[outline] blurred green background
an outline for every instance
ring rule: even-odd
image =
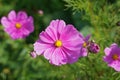
[[[0,0],[0,18],[3,16],[7,16],[10,11],[13,10],[19,11],[22,10],[27,12],[27,14],[33,16],[34,20],[35,29],[33,33],[28,37],[26,39],[18,40],[12,40],[9,36],[8,34],[3,31],[3,27],[4,26],[0,25],[0,80],[120,80],[120,74],[109,67],[107,65],[103,60],[104,52],[104,48],[108,46],[112,43],[115,42],[119,44],[120,44],[120,28],[117,24],[120,20],[120,0],[33,0]],[[79,61],[73,64],[69,64],[61,66],[56,66],[49,64],[49,62],[42,56],[40,56],[35,59],[31,58],[30,53],[33,49],[33,44],[38,38],[39,33],[46,28],[52,19],[62,19],[68,24],[73,24],[78,30],[84,34],[84,36],[89,35],[87,34],[92,34],[91,40],[92,39],[93,39],[100,45],[101,49],[100,53],[96,54],[91,54],[87,57],[83,58],[80,58]],[[44,14],[42,15],[38,13],[39,10],[43,10]]]

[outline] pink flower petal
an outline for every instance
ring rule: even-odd
[[[68,49],[71,50],[79,50],[80,52],[80,46],[82,46],[83,42],[84,41],[80,41],[79,37],[78,39],[71,41],[73,40],[69,41],[63,42],[63,46]]]
[[[57,29],[59,34],[62,33],[62,32],[66,25],[64,21],[62,20],[53,20],[50,24],[50,26],[55,28],[56,29]]]
[[[54,27],[51,27],[49,25],[45,31],[49,36],[50,37],[55,41],[58,40],[58,36],[56,31]]]
[[[34,52],[35,50],[38,55],[39,55],[43,54],[45,50],[52,47],[53,45],[48,44],[43,42],[39,40],[38,41],[34,43]]]
[[[67,25],[62,32],[60,36],[60,40],[65,41],[69,41],[70,39],[70,41],[75,39],[79,37],[79,32],[72,26],[74,25]],[[66,34],[67,34],[67,35],[66,36]]]
[[[8,19],[6,17],[2,17],[1,22],[3,26],[3,27],[8,28],[6,27],[10,27],[10,23]]]
[[[85,38],[85,41],[88,41],[90,39],[91,35],[87,35]]]
[[[27,29],[31,32],[33,32],[34,31],[34,27],[33,18],[31,15],[27,20],[26,29]]]
[[[22,25],[21,29],[26,30],[28,30],[30,33],[34,31],[34,27],[33,23],[32,19],[33,21],[32,17],[30,17],[26,20],[27,19],[19,21]]]
[[[113,45],[112,43],[110,47],[117,47],[119,46],[115,43],[113,43]]]
[[[8,15],[8,19],[12,21],[15,20],[16,20],[16,12],[14,10],[10,11],[10,13]]]
[[[46,49],[44,53],[44,57],[49,60],[50,58],[51,60],[51,57],[55,49],[56,48],[53,47]]]
[[[80,55],[82,57],[84,57],[88,55],[88,50],[85,48],[81,48]]]
[[[50,61],[52,64],[60,66],[62,64],[66,64],[67,63],[66,56],[65,57],[64,53],[62,53],[62,50],[60,48],[56,48],[53,53],[51,58]]]
[[[30,31],[24,28],[22,30],[21,28],[21,33],[24,33],[22,34],[28,36],[30,33]]]
[[[17,18],[18,20],[22,20],[27,19],[27,15],[24,11],[20,11],[19,13],[18,11]]]
[[[111,49],[109,48],[105,48],[105,50],[104,51],[107,56],[110,54]]]
[[[42,31],[39,36],[40,36],[40,38],[43,42],[50,43],[54,43],[54,41],[50,38],[52,37],[49,37],[47,33],[43,31]]]
[[[115,69],[116,71],[120,71],[120,62],[118,61],[114,61],[107,66],[109,66]]]
[[[60,65],[59,56],[60,53],[61,55],[60,50],[60,48],[56,48],[53,53],[51,57],[50,62],[55,65]]]
[[[79,51],[74,51],[67,49],[63,48],[62,51],[63,49],[64,54],[66,54],[67,59],[68,63],[71,63],[69,64],[76,62],[78,60],[79,56]]]
[[[79,36],[80,38],[84,38],[84,35],[83,37],[82,33],[79,32]]]

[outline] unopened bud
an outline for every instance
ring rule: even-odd
[[[94,43],[90,43],[89,50],[90,52],[94,53],[98,53],[100,50],[100,48],[98,44]]]
[[[30,53],[30,54],[32,58],[36,58],[37,56],[36,52],[34,51]]]

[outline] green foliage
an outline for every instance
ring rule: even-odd
[[[28,15],[32,15],[34,18],[35,30],[30,36],[23,40],[12,40],[8,35],[8,34],[3,31],[3,27],[4,26],[0,25],[0,80],[119,80],[120,78],[120,74],[109,67],[107,65],[103,60],[104,52],[104,48],[108,46],[112,43],[115,42],[119,44],[120,44],[120,31],[120,27],[115,24],[119,21],[120,21],[120,0],[63,0],[65,1],[59,0],[33,0],[35,1],[29,0],[0,0],[0,18],[7,15],[9,11],[13,9],[17,11],[21,10],[25,10],[28,14]],[[89,56],[84,58],[80,58],[79,61],[73,64],[69,64],[61,66],[60,67],[49,64],[49,62],[42,56],[40,56],[35,59],[31,58],[30,53],[33,49],[33,44],[38,38],[39,33],[47,27],[49,23],[52,19],[62,19],[66,21],[64,22],[70,23],[75,25],[77,29],[83,33],[84,35],[91,34],[92,34],[92,39],[93,39],[100,45],[101,49],[100,53],[96,54],[89,54]],[[38,14],[38,10],[40,10],[41,8],[44,12],[45,13],[42,15]],[[74,14],[72,16],[72,10]]]

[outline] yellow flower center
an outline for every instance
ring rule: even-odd
[[[15,26],[18,30],[19,29],[21,28],[21,24],[20,23],[16,23]]]
[[[119,58],[118,54],[115,54],[112,56],[113,60],[118,60]]]
[[[4,68],[6,69],[3,69],[3,73],[7,74],[11,72],[10,71],[8,68]]]
[[[83,44],[83,47],[87,47],[87,43],[85,41]]]
[[[55,43],[56,48],[57,47],[61,47],[62,45],[62,41],[61,40],[57,40]]]

